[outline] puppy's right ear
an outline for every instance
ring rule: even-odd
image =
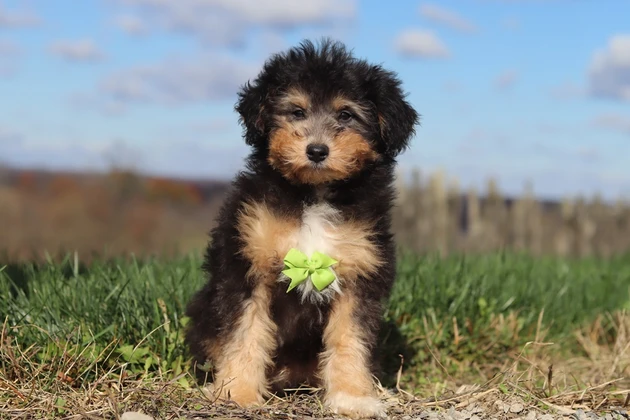
[[[241,125],[243,126],[245,140],[247,144],[251,146],[256,144],[259,139],[265,134],[264,101],[265,98],[264,89],[257,83],[252,84],[247,82],[238,93],[238,101],[234,109],[239,113]]]

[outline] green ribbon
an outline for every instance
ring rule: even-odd
[[[315,251],[309,258],[303,253],[296,249],[292,248],[288,252],[284,259],[284,262],[287,268],[281,272],[292,280],[288,288],[287,293],[304,281],[310,276],[311,280],[318,291],[321,291],[333,282],[336,277],[330,267],[339,262],[326,255]]]

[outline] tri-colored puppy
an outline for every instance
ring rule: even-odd
[[[324,402],[337,413],[358,417],[382,416],[385,411],[375,394],[373,354],[384,304],[395,278],[395,246],[390,228],[395,159],[407,146],[419,117],[406,100],[396,74],[356,58],[341,44],[324,39],[318,46],[306,40],[299,46],[270,58],[254,81],[243,86],[236,108],[241,117],[246,143],[253,148],[244,171],[238,175],[218,217],[218,226],[213,230],[204,265],[210,281],[191,300],[187,313],[191,320],[186,339],[196,363],[212,362],[214,378],[208,389],[245,406],[262,402],[267,393],[304,384],[324,388]]]

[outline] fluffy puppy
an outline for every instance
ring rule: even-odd
[[[337,413],[355,417],[383,416],[384,410],[375,393],[373,380],[375,344],[384,304],[395,278],[395,246],[390,229],[395,159],[408,145],[419,116],[407,101],[396,74],[352,56],[344,45],[325,39],[317,45],[307,41],[269,59],[254,82],[243,85],[235,109],[239,114],[246,142],[252,149],[243,172],[237,176],[221,210],[208,247],[203,267],[210,280],[191,300],[186,313],[191,319],[186,339],[197,366],[210,361],[213,375],[197,370],[201,381],[214,376],[208,391],[244,406],[261,403],[269,393],[304,384],[323,388],[325,404]],[[310,259],[297,269],[284,260],[291,249]],[[307,274],[308,278],[292,282],[290,267]],[[321,265],[322,253],[329,263]]]

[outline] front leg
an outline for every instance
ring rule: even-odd
[[[263,398],[268,392],[268,384],[265,372],[272,363],[272,355],[276,345],[276,326],[270,316],[270,288],[263,284],[259,284],[254,287],[251,297],[243,303],[243,309],[234,329],[216,351],[215,376],[213,383],[206,390],[210,397],[215,397],[232,400],[242,406],[247,406],[263,403]]]
[[[374,417],[385,417],[385,410],[383,405],[376,396],[370,365],[370,355],[376,334],[373,319],[380,315],[378,303],[360,302],[351,290],[346,290],[344,294],[339,296],[334,302],[328,323],[324,331],[324,343],[325,349],[320,358],[320,373],[325,391],[324,401],[334,412],[355,418]]]

